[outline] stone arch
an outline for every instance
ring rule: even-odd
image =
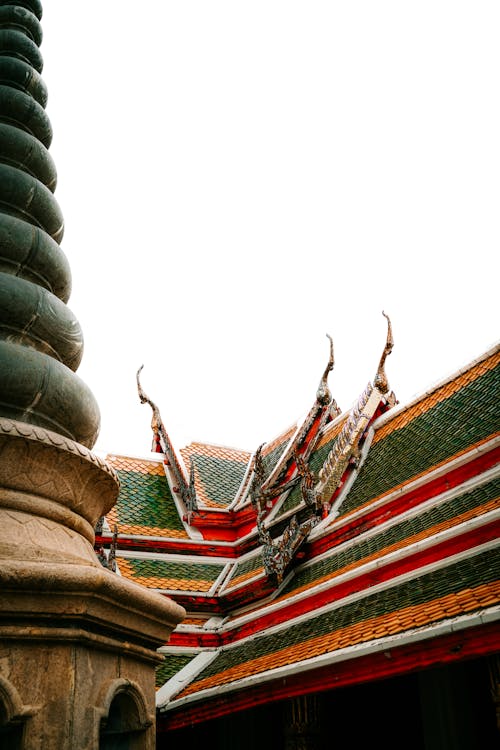
[[[99,750],[145,750],[149,745],[148,738],[150,729],[154,722],[147,709],[147,705],[143,694],[139,686],[131,681],[123,679],[118,679],[109,684],[103,701],[99,726]]]
[[[32,707],[24,705],[15,687],[4,677],[0,676],[0,747],[7,747],[11,750],[21,750],[23,746],[25,727],[25,722],[35,711]]]

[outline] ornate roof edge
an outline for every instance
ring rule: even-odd
[[[262,545],[262,555],[264,567],[267,575],[277,580],[278,585],[282,581],[285,570],[298,548],[306,538],[312,527],[310,519],[304,524],[298,524],[295,515],[279,541],[274,540],[265,524],[265,520],[269,511],[269,506],[272,502],[272,496],[277,493],[273,492],[273,488],[265,490],[263,486],[264,469],[261,455],[262,445],[256,451],[254,459],[254,469],[249,488],[249,493],[252,504],[256,512],[256,520],[259,538]],[[299,481],[299,477],[294,477],[279,488],[279,495],[294,486]]]
[[[373,386],[378,389],[381,393],[386,394],[389,390],[389,385],[385,370],[385,364],[387,357],[392,351],[394,344],[391,321],[388,315],[382,310],[382,315],[387,319],[387,332],[386,343],[378,367],[376,375],[373,382]]]
[[[252,504],[256,511],[257,530],[262,547],[263,564],[267,575],[280,584],[290,563],[314,527],[331,512],[335,493],[341,484],[350,465],[355,468],[359,459],[359,446],[370,424],[376,416],[382,403],[391,406],[396,402],[394,394],[389,392],[389,385],[385,370],[385,361],[393,349],[394,343],[390,318],[383,312],[387,322],[386,341],[373,382],[369,382],[348,416],[317,476],[309,467],[308,460],[334,410],[337,416],[339,410],[328,388],[327,378],[334,365],[333,342],[330,336],[330,356],[318,388],[315,403],[301,426],[292,438],[271,474],[265,479],[261,453],[263,445],[258,448],[254,457],[254,468],[248,491]],[[300,483],[303,507],[309,508],[309,517],[300,523],[295,512],[280,536],[273,540],[269,528],[269,516],[273,506],[273,499],[282,496]],[[318,427],[305,444],[315,423]]]
[[[173,489],[175,493],[179,493],[186,509],[188,525],[193,514],[197,509],[197,501],[194,486],[194,468],[191,462],[190,467],[189,478],[187,478],[168,434],[164,427],[158,406],[145,394],[140,381],[140,374],[144,366],[142,364],[136,375],[138,393],[141,403],[148,403],[152,410],[151,427],[154,435],[152,448],[153,452],[162,452],[166,458],[166,465],[169,469],[175,484]]]
[[[356,465],[359,461],[359,445],[370,423],[373,419],[381,402],[386,401],[390,409],[397,401],[393,393],[389,393],[389,385],[385,370],[385,362],[388,356],[392,351],[394,343],[390,318],[384,311],[383,314],[387,321],[387,332],[386,341],[373,383],[369,382],[353,407],[323,465],[318,475],[318,481],[314,489],[317,505],[323,507],[323,518],[330,512],[332,496],[337,489],[350,463]]]
[[[314,448],[321,430],[329,419],[340,414],[340,410],[328,386],[328,376],[334,367],[334,357],[333,340],[330,334],[325,334],[330,342],[329,358],[317,389],[315,402],[302,422],[297,428],[280,458],[268,477],[263,482],[262,489],[268,491],[275,485],[292,462],[296,460],[296,455],[301,454],[303,459],[307,458]],[[313,426],[319,418],[319,424],[316,433],[303,450],[303,446]]]
[[[259,448],[251,454],[248,464],[238,490],[233,501],[229,504],[228,509],[231,510],[236,511],[243,507],[249,500],[250,491],[249,490],[251,484],[255,462],[255,457]]]
[[[190,661],[162,686],[156,693],[156,708],[160,710],[167,710],[168,705],[175,697],[180,692],[200,674],[220,653],[219,649],[201,651],[194,655],[193,659]]]

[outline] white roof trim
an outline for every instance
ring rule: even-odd
[[[199,555],[184,555],[176,553],[160,552],[137,551],[124,549],[116,552],[117,557],[150,560],[161,560],[168,563],[184,563],[204,565],[220,565],[224,566],[236,562],[234,558],[218,557],[202,557]]]
[[[461,484],[432,497],[410,508],[404,512],[392,516],[386,521],[379,523],[365,531],[331,548],[303,563],[296,571],[299,572],[323,560],[335,555],[343,550],[380,534],[388,528],[422,515],[430,509],[435,508],[453,499],[471,491],[489,482],[500,474],[500,463],[481,474],[472,477]]]
[[[173,677],[164,684],[156,693],[156,708],[164,708],[172,698],[176,695],[213,661],[219,654],[220,650],[214,650],[200,652]]]

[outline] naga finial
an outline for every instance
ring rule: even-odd
[[[254,461],[254,471],[251,483],[250,484],[250,495],[251,501],[254,506],[258,506],[261,498],[261,490],[265,477],[264,465],[262,458],[262,450],[264,446],[264,442],[255,450]]]
[[[137,372],[136,376],[138,393],[141,403],[148,403],[152,409],[152,414],[151,427],[155,435],[158,434],[159,428],[161,423],[161,419],[159,410],[155,403],[147,397],[144,391],[140,382],[140,374],[144,366],[142,364]]]
[[[389,317],[383,310],[382,312],[383,316],[387,319],[388,326],[386,344],[380,360],[375,378],[373,384],[381,393],[385,394],[389,389],[389,385],[385,370],[385,362],[387,357],[392,351],[394,344],[391,322]]]
[[[330,354],[328,362],[318,387],[316,398],[319,403],[326,406],[332,400],[332,395],[329,389],[327,381],[329,373],[333,370],[334,364],[334,360],[333,339],[328,333],[326,335],[330,342]]]

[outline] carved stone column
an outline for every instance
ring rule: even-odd
[[[102,568],[93,550],[95,523],[116,502],[119,481],[112,469],[90,452],[99,431],[100,415],[93,395],[75,373],[83,352],[83,340],[79,324],[66,305],[71,285],[69,265],[59,246],[63,233],[62,215],[54,195],[56,171],[48,150],[53,132],[45,110],[47,92],[40,74],[42,69],[40,20],[42,13],[40,0],[0,0],[0,623],[0,746],[15,750],[87,750],[110,747],[153,749],[155,742],[154,668],[161,659],[156,652],[185,613],[179,606]]]
[[[296,697],[288,700],[285,705],[283,718],[284,720],[285,750],[320,750],[321,744],[321,696],[317,694],[310,694]]]

